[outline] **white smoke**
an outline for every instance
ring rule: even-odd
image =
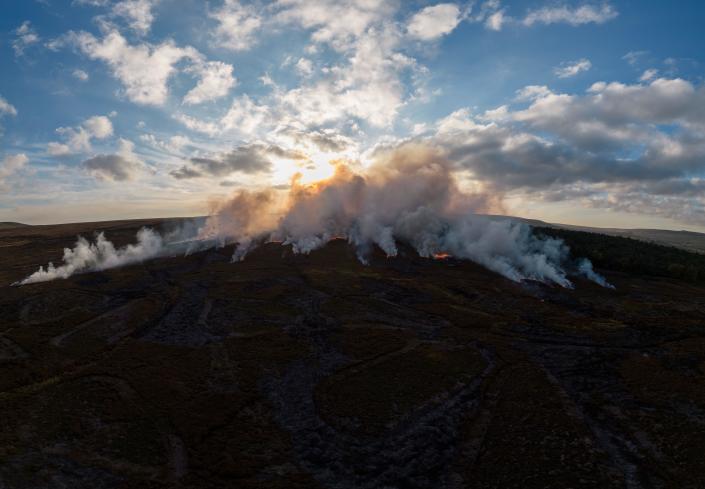
[[[112,242],[108,241],[102,232],[98,234],[93,244],[80,236],[74,248],[64,248],[63,264],[57,267],[51,262],[46,268],[42,267],[36,272],[14,285],[23,285],[60,279],[65,279],[76,273],[104,270],[140,262],[157,257],[164,252],[164,242],[159,234],[148,228],[142,228],[137,234],[137,244],[130,244],[122,248],[116,249]]]
[[[561,240],[549,238],[539,238],[533,235],[528,225],[507,220],[497,221],[485,217],[471,215],[448,221],[443,221],[435,226],[423,226],[431,219],[438,219],[434,216],[421,217],[415,214],[402,223],[407,229],[397,235],[413,244],[421,256],[429,257],[435,254],[447,253],[457,258],[469,259],[514,281],[529,279],[544,282],[552,282],[564,287],[572,287],[563,268],[569,258],[568,248]]]
[[[301,184],[299,175],[294,176],[288,196],[270,189],[257,192],[239,191],[231,198],[215,205],[210,217],[201,225],[186,223],[163,237],[151,230],[143,229],[137,234],[138,243],[118,249],[100,233],[93,245],[81,237],[73,249],[66,249],[61,267],[50,264],[17,284],[21,285],[69,277],[75,273],[108,269],[166,255],[185,254],[228,244],[236,244],[233,261],[243,260],[250,250],[263,242],[274,241],[291,246],[294,252],[307,254],[323,246],[333,238],[344,238],[356,247],[359,259],[365,264],[372,247],[377,246],[391,257],[398,255],[397,243],[409,244],[423,257],[448,254],[460,259],[471,260],[514,281],[534,280],[572,288],[567,271],[572,270],[605,287],[612,287],[592,267],[590,261],[571,262],[568,248],[562,240],[534,235],[528,225],[510,220],[495,220],[476,213],[497,211],[500,197],[489,193],[461,191],[449,163],[437,149],[415,144],[408,144],[378,155],[376,163],[362,174],[352,171],[348,165],[338,163],[333,178],[312,184]]]
[[[587,259],[584,258],[579,261],[578,266],[579,272],[587,278],[604,287],[612,289],[616,289],[613,285],[607,282],[606,279],[594,271],[592,263]]]
[[[362,175],[356,174],[343,164],[338,165],[335,175],[329,180],[308,185],[301,184],[298,177],[293,178],[288,198],[282,199],[269,190],[257,193],[241,191],[215,209],[200,234],[203,238],[216,238],[237,244],[232,261],[242,260],[252,248],[265,241],[278,241],[291,246],[294,252],[306,254],[323,246],[334,238],[345,238],[356,247],[362,263],[375,244],[389,256],[397,256],[397,242],[409,244],[424,258],[443,253],[474,261],[514,281],[530,279],[572,288],[566,270],[570,265],[569,250],[562,240],[535,236],[528,225],[507,220],[497,221],[475,213],[496,210],[497,198],[485,193],[467,193],[459,189],[449,164],[439,151],[421,145],[406,145],[379,156],[376,164]],[[594,271],[588,260],[583,260],[576,269],[579,273],[604,286],[610,285]]]

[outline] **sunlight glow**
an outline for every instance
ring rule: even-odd
[[[327,179],[333,176],[335,169],[335,164],[341,157],[340,153],[321,152],[307,153],[309,160],[294,161],[287,159],[278,159],[274,161],[274,170],[272,176],[272,180],[275,185],[289,184],[293,175],[299,173],[301,176],[299,180],[300,183],[307,184]]]

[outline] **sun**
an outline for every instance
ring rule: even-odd
[[[301,160],[277,159],[274,163],[273,181],[277,184],[290,182],[293,175],[297,173],[301,174],[300,183],[307,184],[327,179],[333,176],[335,169],[335,162],[340,160],[341,155],[337,153],[325,152],[307,153],[307,159]]]

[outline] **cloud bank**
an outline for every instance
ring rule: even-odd
[[[705,169],[705,88],[682,79],[656,78],[647,83],[629,84],[597,82],[583,94],[558,93],[544,86],[530,86],[518,91],[517,104],[503,106],[481,114],[473,114],[467,109],[457,111],[436,123],[436,132],[422,139],[444,152],[458,172],[468,172],[471,178],[499,192],[528,197],[536,201],[552,202],[572,200],[584,206],[630,212],[639,212],[704,225],[705,195],[702,176]]]

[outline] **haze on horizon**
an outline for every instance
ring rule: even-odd
[[[533,0],[471,2],[284,0],[270,2],[226,0],[9,0],[0,11],[0,220],[38,223],[201,215],[235,190],[273,188],[285,193],[295,173],[303,183],[330,177],[340,161],[362,174],[384,153],[413,144],[435,148],[449,163],[457,180],[467,190],[493,196],[498,213],[577,225],[705,230],[705,96],[701,29],[705,16],[702,2],[623,1]]]

